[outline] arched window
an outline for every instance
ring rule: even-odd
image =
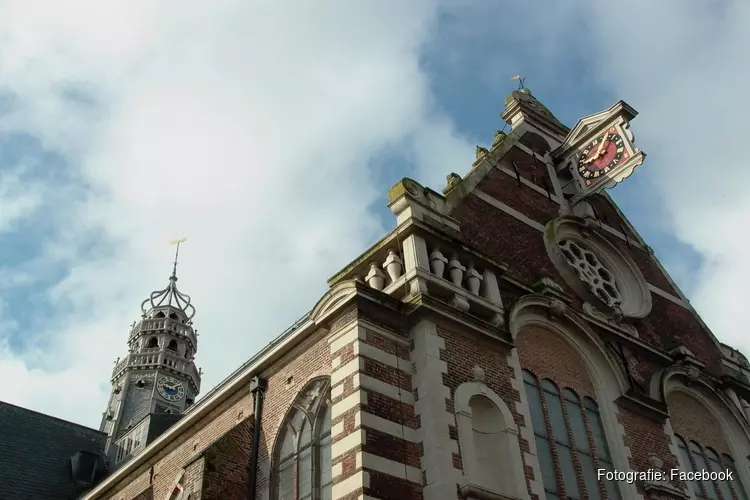
[[[582,399],[571,389],[564,389],[561,395],[557,385],[546,379],[540,382],[533,373],[524,369],[523,374],[544,488],[548,499],[568,498],[574,500],[585,498],[595,500],[604,498],[605,492],[610,499],[620,500],[620,493],[615,483],[598,480],[598,469],[613,470],[611,456],[607,445],[597,404],[588,397]]]
[[[158,340],[156,337],[152,337],[147,341],[146,348],[154,348],[158,347]]]
[[[677,434],[679,457],[682,466],[696,472],[708,471],[717,472],[732,471],[735,481],[690,481],[695,498],[709,500],[732,500],[736,498],[740,500],[749,500],[736,471],[734,461],[731,456],[724,454],[720,455],[710,448],[702,446],[694,441],[687,441]]]
[[[316,379],[309,383],[296,398],[280,429],[274,454],[274,465],[272,473],[272,499],[277,500],[330,500],[332,493],[331,423],[330,389],[327,379]]]
[[[167,349],[174,351],[177,351],[178,349],[178,345],[176,340],[170,340],[170,341],[167,346]]]

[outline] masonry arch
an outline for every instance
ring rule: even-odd
[[[332,486],[331,431],[330,377],[317,377],[310,380],[297,395],[282,421],[273,446],[270,500],[293,500],[330,498]]]
[[[551,401],[564,412],[566,426],[580,425],[579,419],[573,420],[566,406],[571,405],[572,411],[583,415],[582,421],[588,429],[601,425],[602,442],[591,447],[598,454],[600,448],[607,448],[607,455],[593,458],[594,463],[608,458],[615,470],[630,470],[630,450],[625,446],[622,427],[618,422],[616,400],[625,393],[629,386],[626,376],[620,368],[610,360],[599,337],[562,302],[544,296],[530,295],[520,299],[510,313],[509,327],[516,344],[520,366],[523,370],[525,400],[534,431],[534,441],[544,448],[543,438],[549,440],[539,429],[544,426],[544,420],[534,417],[534,412],[544,412],[544,418],[548,420]],[[565,487],[560,480],[558,490],[551,483],[560,475],[562,464],[555,462],[544,463],[544,451],[538,452],[542,473],[545,466],[554,468],[557,473],[547,475],[544,487],[551,494]],[[635,484],[604,484],[607,490],[618,488],[623,497],[636,497]],[[584,462],[586,450],[575,450],[570,453],[578,463]],[[582,485],[591,479],[578,476],[578,484]],[[534,409],[534,397],[542,405]]]
[[[666,401],[670,416],[668,429],[671,433],[672,451],[677,456],[682,470],[725,469],[735,470],[739,481],[732,484],[728,482],[689,482],[688,487],[694,498],[703,498],[707,496],[731,498],[733,492],[741,500],[750,500],[750,472],[747,458],[750,454],[750,434],[747,422],[735,404],[721,392],[716,390],[706,381],[701,378],[689,377],[684,370],[674,370],[663,376],[663,387]]]
[[[529,499],[520,448],[518,428],[511,412],[506,403],[483,382],[476,380],[461,384],[455,391],[454,400],[455,415],[464,472],[464,482],[461,492],[468,498],[480,497],[483,492],[521,499]]]

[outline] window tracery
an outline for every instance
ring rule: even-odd
[[[580,246],[571,240],[565,240],[560,243],[560,248],[569,265],[574,268],[580,279],[588,289],[609,307],[619,306],[623,300],[613,273],[606,268],[600,261],[594,253]]]
[[[572,390],[565,387],[562,392],[550,379],[539,380],[531,371],[523,370],[523,377],[531,416],[542,480],[548,500],[567,498],[572,500],[586,498],[594,500],[605,498],[620,500],[621,496],[617,485],[610,481],[599,481],[597,470],[604,469],[612,472],[614,468],[597,403],[589,397],[582,398]]]
[[[280,429],[273,458],[274,465],[272,471],[272,498],[276,500],[330,500],[332,492],[331,423],[330,387],[327,379],[317,379],[310,382],[300,393],[295,400]]]

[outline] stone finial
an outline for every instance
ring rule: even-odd
[[[500,144],[501,143],[506,139],[507,135],[502,131],[497,130],[494,134],[492,145],[493,148]]]
[[[476,159],[479,160],[483,159],[489,153],[488,149],[477,145],[476,150]]]
[[[472,372],[473,375],[475,380],[482,382],[484,381],[485,373],[483,369],[478,365],[474,365]]]
[[[446,194],[457,186],[461,183],[462,179],[460,175],[454,172],[452,172],[446,177],[447,181],[446,187],[443,189],[443,193]]]

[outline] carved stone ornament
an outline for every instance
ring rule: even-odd
[[[687,385],[689,385],[695,382],[699,379],[700,375],[700,371],[697,367],[693,366],[689,366],[686,372],[687,381]]]
[[[624,331],[634,337],[638,338],[639,336],[636,327],[628,323],[622,323],[622,314],[618,314],[619,311],[615,310],[610,318],[607,316],[589,302],[584,302],[582,308],[590,316],[599,320],[605,322],[614,327]]]
[[[443,190],[443,193],[446,193],[450,191],[461,183],[462,179],[460,175],[456,173],[450,173],[446,178],[447,182],[446,186]]]
[[[650,470],[646,473],[647,477],[643,482],[643,487],[645,491],[645,498],[649,500],[666,500],[687,499],[688,497],[684,491],[672,484],[669,480],[669,473],[664,468],[663,460],[654,454],[651,454],[648,459]]]
[[[614,245],[588,219],[575,216],[563,215],[549,222],[545,230],[544,239],[549,256],[561,276],[572,290],[586,302],[593,304],[606,316],[617,323],[622,318],[641,318],[647,316],[652,306],[651,294],[648,284],[633,259]]]
[[[483,382],[485,377],[485,373],[483,369],[478,365],[474,365],[472,372],[474,379],[474,380],[478,381]]]
[[[485,148],[480,146],[476,146],[476,160],[481,160],[486,157],[489,153],[489,151]]]
[[[549,303],[548,308],[548,313],[550,318],[558,318],[564,316],[566,307],[565,307],[564,303],[556,299],[552,299]]]

